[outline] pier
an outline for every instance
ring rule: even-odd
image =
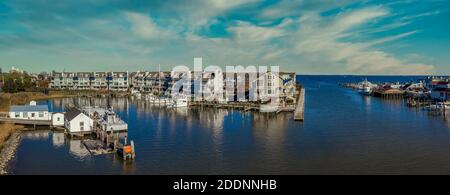
[[[304,119],[304,115],[305,95],[305,90],[304,88],[300,88],[300,92],[298,97],[297,100],[297,105],[294,112],[294,120],[301,121],[305,120]]]
[[[50,120],[36,120],[22,119],[18,119],[10,118],[0,117],[0,122],[8,122],[16,124],[26,125],[43,126],[50,126],[52,125],[52,121]]]

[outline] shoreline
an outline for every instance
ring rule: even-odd
[[[21,130],[18,130],[18,131],[11,133],[7,140],[2,147],[1,151],[0,152],[0,175],[6,175],[8,174],[7,169],[9,165],[9,162],[15,157],[16,153],[17,150],[21,140]]]

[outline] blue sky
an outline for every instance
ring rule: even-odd
[[[4,70],[14,66],[33,72],[48,71],[114,71],[157,70],[158,64],[164,69],[170,69],[176,65],[193,65],[193,57],[202,57],[204,65],[280,65],[282,71],[295,71],[300,74],[450,74],[450,0],[401,0],[395,1],[357,0],[282,0],[278,1],[260,0],[155,0],[151,1],[131,0],[52,0],[2,0],[0,4],[0,65]]]

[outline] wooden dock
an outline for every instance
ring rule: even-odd
[[[297,101],[297,105],[294,112],[294,120],[299,121],[303,121],[304,119],[304,112],[305,106],[304,108],[305,102],[305,89],[303,88],[301,88],[300,91]]]

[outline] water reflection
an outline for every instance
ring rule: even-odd
[[[54,147],[57,148],[64,146],[65,142],[65,136],[64,132],[53,132],[52,137],[52,142]]]
[[[89,152],[86,148],[82,143],[81,140],[73,139],[69,139],[68,143],[69,145],[69,150],[70,154],[79,159],[84,159],[91,154]]]
[[[315,174],[370,173],[374,174],[437,173],[449,173],[450,156],[446,155],[450,152],[449,132],[450,126],[450,112],[446,117],[447,122],[443,122],[443,116],[430,116],[421,110],[407,108],[402,101],[388,100],[362,96],[355,91],[344,89],[328,83],[337,81],[323,81],[319,79],[304,82],[307,89],[305,123],[294,122],[292,113],[267,114],[210,108],[169,109],[149,104],[144,101],[121,98],[112,99],[90,98],[71,98],[59,99],[49,102],[54,110],[63,110],[65,105],[74,103],[101,106],[112,105],[116,111],[129,125],[129,137],[136,142],[137,158],[133,161],[125,162],[113,155],[90,156],[78,140],[70,140],[61,135],[56,135],[42,145],[34,142],[21,145],[18,151],[20,158],[12,171],[21,174],[33,173],[98,174]],[[35,138],[49,136],[44,134],[29,136]],[[73,160],[74,156],[81,160]],[[29,155],[36,153],[40,155]]]
[[[49,137],[50,132],[46,130],[41,130],[37,131],[24,131],[21,136],[22,136],[22,138],[33,140],[47,140]]]

